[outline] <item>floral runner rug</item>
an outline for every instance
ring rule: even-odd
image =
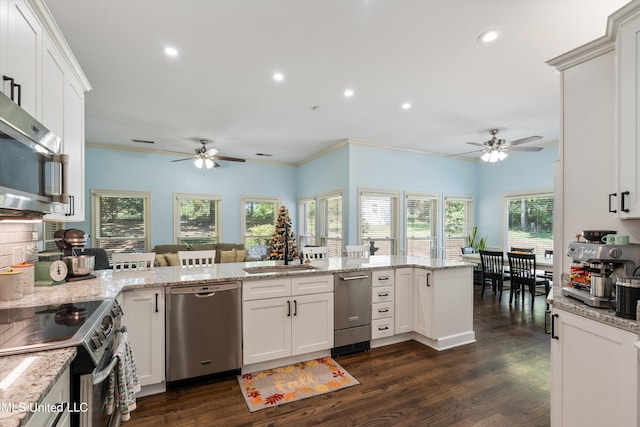
[[[307,361],[288,366],[240,375],[237,378],[246,403],[251,412],[270,407],[303,399],[359,384],[349,373],[330,357],[326,357]]]

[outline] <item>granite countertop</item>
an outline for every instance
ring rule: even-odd
[[[305,275],[332,274],[336,272],[384,269],[404,267],[414,267],[434,270],[453,268],[469,268],[475,265],[461,261],[450,261],[428,258],[401,256],[375,256],[365,259],[331,258],[327,261],[312,263],[314,269],[310,270],[281,271],[268,273],[252,274],[245,272],[242,268],[282,265],[282,261],[260,261],[256,262],[216,264],[210,267],[183,268],[179,267],[157,267],[152,270],[114,273],[110,270],[98,270],[93,272],[95,278],[49,286],[36,286],[34,293],[17,300],[0,301],[0,309],[5,308],[31,307],[41,305],[114,298],[122,291],[135,288],[164,286],[211,284],[217,282],[258,280]]]
[[[5,427],[21,426],[26,424],[37,404],[42,401],[74,358],[77,351],[75,347],[68,348],[0,357],[0,380],[2,380],[24,360],[30,357],[36,357],[25,372],[20,375],[16,381],[5,390],[0,390],[0,426]]]
[[[549,302],[556,308],[579,315],[583,317],[625,330],[633,333],[640,334],[640,322],[635,320],[622,318],[615,315],[615,308],[597,308],[591,307],[576,299],[562,294],[562,290],[560,286],[553,286],[553,299]]]

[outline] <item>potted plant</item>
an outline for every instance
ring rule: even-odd
[[[486,236],[479,239],[477,239],[478,231],[478,227],[474,226],[471,232],[467,238],[466,247],[472,247],[477,254],[480,250],[484,250],[486,247]],[[474,270],[474,283],[482,283],[482,275],[481,264],[477,264]]]

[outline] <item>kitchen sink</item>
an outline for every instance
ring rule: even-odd
[[[292,272],[305,271],[315,270],[319,268],[318,267],[306,264],[294,264],[290,265],[280,265],[260,266],[243,268],[244,271],[250,274],[280,273]]]

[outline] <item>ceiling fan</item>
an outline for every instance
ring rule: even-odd
[[[195,155],[190,157],[170,161],[173,162],[178,162],[188,160],[194,160],[195,167],[209,169],[221,166],[214,160],[241,162],[245,162],[245,159],[218,155],[219,150],[215,148],[211,148],[207,149],[207,145],[210,141],[203,139],[199,139],[198,142],[202,145],[195,149]]]
[[[503,139],[498,139],[496,136],[500,129],[490,129],[491,139],[483,143],[471,142],[465,142],[468,144],[481,147],[481,149],[452,155],[452,156],[456,156],[478,152],[485,152],[481,157],[482,160],[488,162],[495,162],[503,160],[507,157],[506,150],[521,151],[527,151],[534,152],[541,151],[543,147],[516,147],[519,145],[541,139],[541,136],[532,136],[508,142]]]

